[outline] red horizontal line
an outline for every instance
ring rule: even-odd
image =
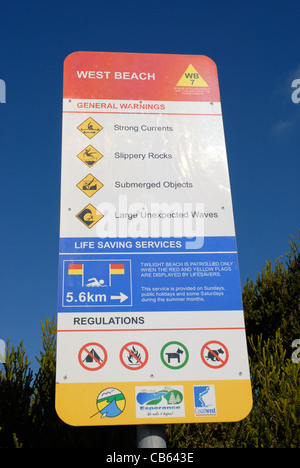
[[[193,331],[202,330],[243,330],[246,328],[244,327],[227,327],[225,328],[160,328],[138,329],[92,329],[70,330],[64,330],[66,329],[57,330],[57,332],[96,332],[101,331],[99,332],[116,331],[131,331],[129,332],[138,331],[174,331],[178,330],[182,331],[195,330]]]
[[[205,116],[222,116],[221,112],[217,114],[212,114],[192,113],[163,113],[155,112],[157,113],[143,112],[115,112],[95,111],[91,111],[85,110],[87,111],[63,111],[63,113],[83,113],[90,114],[94,113],[98,114],[125,114],[146,115],[162,115],[160,116],[167,115],[178,115]]]

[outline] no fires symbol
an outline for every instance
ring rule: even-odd
[[[139,369],[143,368],[146,364],[148,360],[148,352],[146,348],[143,344],[136,342],[132,342],[125,344],[122,348],[120,352],[120,360],[124,367],[131,370]]]

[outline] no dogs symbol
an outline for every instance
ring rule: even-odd
[[[218,341],[210,341],[203,346],[201,350],[201,358],[205,365],[211,368],[222,368],[227,362],[229,358],[229,354],[228,350],[225,345]]]

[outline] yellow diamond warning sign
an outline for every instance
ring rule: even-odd
[[[79,212],[76,216],[83,224],[89,228],[92,228],[99,220],[103,218],[104,215],[97,210],[93,205],[89,204],[84,208],[84,209]]]
[[[94,120],[94,119],[90,117],[87,119],[81,124],[77,127],[78,129],[79,130],[90,139],[92,138],[104,128]]]
[[[89,167],[91,167],[103,157],[104,156],[91,145],[89,145],[76,156],[82,161]]]
[[[208,85],[205,81],[191,64],[190,64],[186,70],[181,77],[176,86],[187,87],[208,87]]]
[[[103,184],[96,178],[91,174],[88,174],[85,178],[80,181],[77,185],[78,188],[89,197],[93,196],[97,191],[103,187]]]

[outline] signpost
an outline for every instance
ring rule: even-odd
[[[233,214],[217,74],[215,63],[205,56],[78,52],[67,56],[64,67],[59,284],[57,346],[56,409],[62,420],[74,426],[121,425],[163,425],[169,423],[188,423],[237,421],[246,417],[252,407],[252,401]]]

